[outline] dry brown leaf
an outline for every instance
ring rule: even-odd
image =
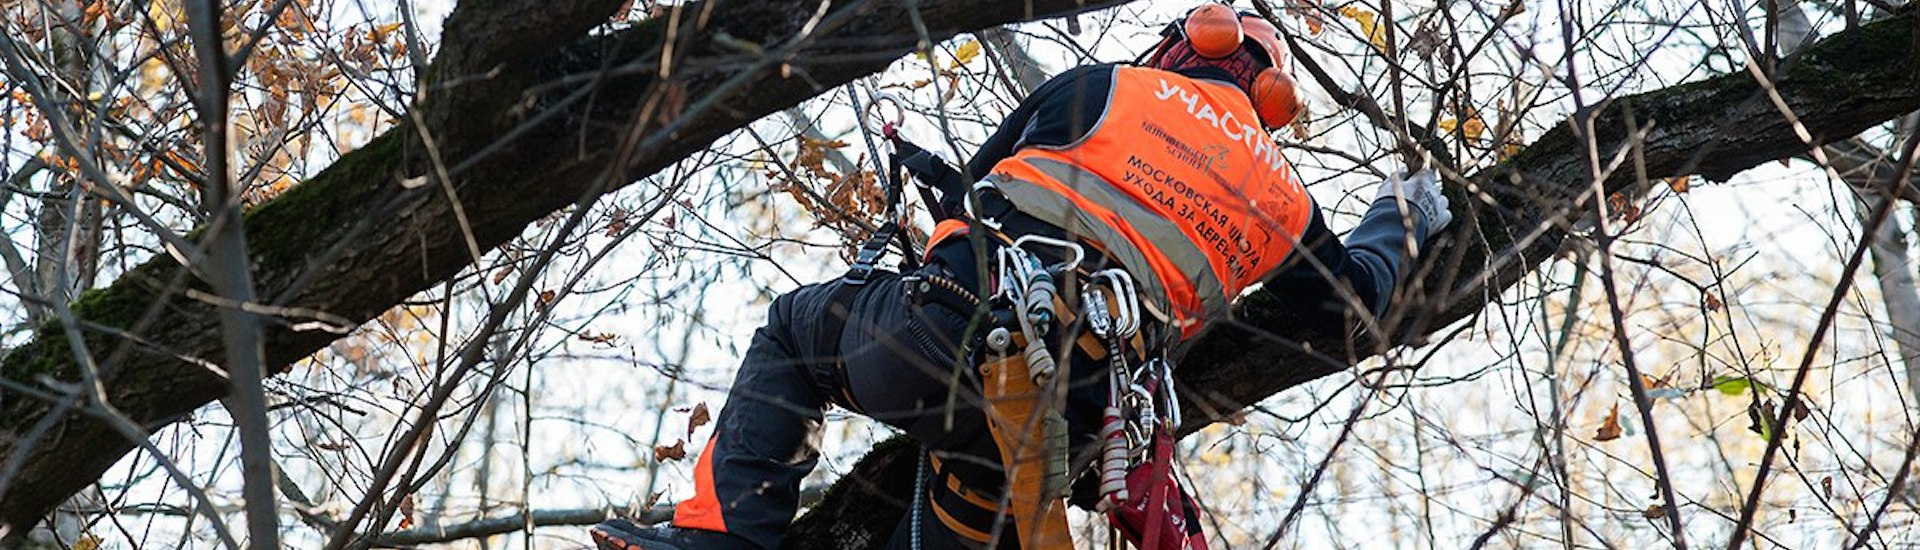
[[[952,68],[956,69],[966,64],[979,57],[982,51],[982,44],[977,40],[970,39],[955,49]]]
[[[629,227],[628,219],[630,215],[626,210],[617,208],[612,212],[606,233],[609,236],[617,236]]]
[[[396,22],[394,23],[384,24],[373,26],[369,31],[367,35],[368,40],[375,43],[386,42],[393,31],[400,29],[404,23]]]
[[[1431,61],[1435,52],[1442,47],[1442,40],[1436,27],[1431,20],[1421,23],[1409,40],[1406,49],[1424,60]]]
[[[1667,387],[1667,381],[1664,379],[1655,379],[1647,375],[1643,374],[1641,376],[1643,387],[1647,389],[1657,389]]]
[[[1307,141],[1311,136],[1311,130],[1307,122],[1312,116],[1310,104],[1303,102],[1295,118],[1289,125],[1294,138],[1299,141]]]
[[[1248,420],[1248,416],[1246,411],[1242,410],[1228,416],[1224,421],[1233,426],[1244,426]]]
[[[1654,504],[1646,508],[1642,513],[1642,517],[1650,520],[1659,519],[1665,516],[1666,510],[1664,506],[1659,504]]]
[[[1386,47],[1384,27],[1380,25],[1378,14],[1364,8],[1352,6],[1338,8],[1337,13],[1342,16],[1354,20],[1360,28],[1361,32],[1378,51],[1385,52]]]
[[[1521,143],[1511,141],[1502,146],[1500,160],[1504,160],[1518,154],[1525,149],[1525,145]]]
[[[307,23],[305,15],[300,11],[301,7],[291,5],[279,13],[275,20],[275,26],[285,31],[294,38],[302,38],[312,29]]]
[[[685,441],[681,440],[670,446],[658,445],[654,447],[654,455],[656,462],[662,462],[670,460],[683,460],[687,455],[685,448]]]
[[[1325,20],[1317,11],[1307,10],[1301,12],[1300,17],[1307,27],[1310,36],[1319,36],[1324,32]]]
[[[110,8],[105,0],[96,0],[86,6],[83,13],[83,25],[91,27],[96,20],[110,13]]]
[[[1687,193],[1690,188],[1690,176],[1678,176],[1680,177],[1668,178],[1666,181],[1672,191],[1676,193]]]
[[[416,508],[415,497],[413,494],[404,495],[399,504],[400,521],[399,524],[399,529],[409,529],[413,527]]]
[[[1765,438],[1773,438],[1774,430],[1774,419],[1777,414],[1777,407],[1771,399],[1765,399],[1748,406],[1747,415],[1750,421],[1749,430]]]
[[[1710,311],[1718,311],[1724,307],[1724,304],[1713,291],[1709,291],[1704,294],[1703,305]]]
[[[1510,18],[1525,12],[1524,0],[1512,0],[1499,14],[1496,19],[1503,22]]]
[[[688,438],[692,437],[695,430],[711,421],[711,416],[707,406],[703,401],[693,408],[688,421],[688,426],[687,430]]]
[[[1614,404],[1603,422],[1602,426],[1598,428],[1594,436],[1595,441],[1610,441],[1620,438],[1623,432],[1623,429],[1619,422],[1618,413],[1618,405]]]
[[[1627,224],[1631,224],[1637,221],[1641,215],[1640,207],[1631,202],[1626,196],[1618,192],[1608,195],[1608,211],[1616,218]]]

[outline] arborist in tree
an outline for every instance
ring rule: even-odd
[[[694,496],[678,505],[671,527],[646,528],[612,519],[589,532],[601,549],[777,549],[800,503],[800,481],[814,468],[824,409],[835,404],[899,428],[923,446],[914,499],[889,548],[1067,548],[1063,500],[1108,512],[1120,537],[1144,548],[1205,548],[1196,513],[1169,471],[1178,410],[1169,374],[1187,341],[1229,319],[1232,302],[1251,285],[1262,284],[1306,322],[1344,333],[1359,316],[1383,313],[1418,244],[1450,222],[1449,208],[1430,170],[1388,180],[1344,244],[1331,232],[1269,131],[1289,124],[1301,110],[1281,32],[1267,20],[1208,2],[1167,27],[1145,64],[1084,65],[1053,78],[1020,104],[960,172],[893,135],[897,161],[921,183],[938,222],[922,259],[908,252],[899,273],[873,267],[898,232],[891,221],[871,238],[846,276],[779,296],[750,343],[712,437],[697,459]]]

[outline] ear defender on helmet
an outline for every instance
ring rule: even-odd
[[[1247,41],[1252,42],[1255,50],[1266,56],[1269,66],[1256,75],[1252,88],[1247,92],[1263,124],[1270,128],[1284,127],[1293,121],[1303,109],[1304,102],[1297,92],[1295,81],[1286,69],[1289,60],[1285,43],[1279,29],[1263,18],[1249,14],[1240,16],[1240,22]]]
[[[1262,123],[1269,128],[1281,128],[1291,123],[1303,109],[1303,101],[1298,97],[1294,79],[1285,71],[1272,67],[1268,67],[1260,72],[1256,77],[1249,96]]]

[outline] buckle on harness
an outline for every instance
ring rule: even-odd
[[[879,258],[884,255],[899,228],[897,223],[890,221],[874,231],[860,249],[848,271],[842,278],[849,286],[860,286],[865,284],[875,270]]]
[[[885,251],[885,241],[879,241],[881,246],[872,246],[871,242],[861,248],[857,255],[855,260],[843,278],[847,284],[857,286],[864,285],[876,269],[877,260]]]

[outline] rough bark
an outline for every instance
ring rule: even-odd
[[[679,11],[672,78],[656,78],[661,43],[669,26],[664,18],[618,32],[587,36],[622,2],[615,0],[468,0],[450,16],[418,119],[425,122],[388,132],[247,215],[248,247],[260,296],[270,304],[317,310],[357,325],[471,264],[467,235],[484,252],[510,239],[530,223],[575,202],[602,180],[615,189],[683,158],[736,128],[850,80],[879,70],[920,43],[901,2],[872,1],[838,4],[805,40],[789,40],[814,16],[815,2],[763,0],[689,4]],[[183,297],[181,289],[206,287],[170,257],[158,257],[130,271],[110,286],[84,294],[72,307],[88,329],[78,336],[101,365],[110,403],[137,422],[153,429],[178,420],[225,392],[226,382],[202,365],[223,363],[215,308]],[[0,532],[22,533],[60,501],[90,483],[134,446],[93,417],[73,411],[51,417],[54,405],[39,397],[64,395],[44,382],[81,380],[66,332],[49,323],[29,343],[7,353],[0,376],[14,386],[0,386],[0,461],[21,459],[21,468],[0,498]],[[1054,0],[1014,4],[972,0],[941,0],[916,3],[931,38],[1115,3]],[[290,330],[303,319],[284,319],[268,329],[265,343],[269,368],[287,366],[339,337],[331,332]],[[444,185],[402,186],[402,179],[436,175],[434,157],[445,163],[469,226],[458,224]],[[636,119],[648,134],[673,124],[669,138],[633,151],[621,166],[610,166]],[[650,97],[714,100],[710,109],[639,117]],[[765,57],[722,46],[714,37],[725,34],[729,44],[755,44],[786,56],[786,77],[778,63],[755,63]],[[44,419],[52,423],[40,438],[24,441]],[[569,104],[562,99],[577,91],[591,99]],[[560,104],[559,116],[537,116]]]

